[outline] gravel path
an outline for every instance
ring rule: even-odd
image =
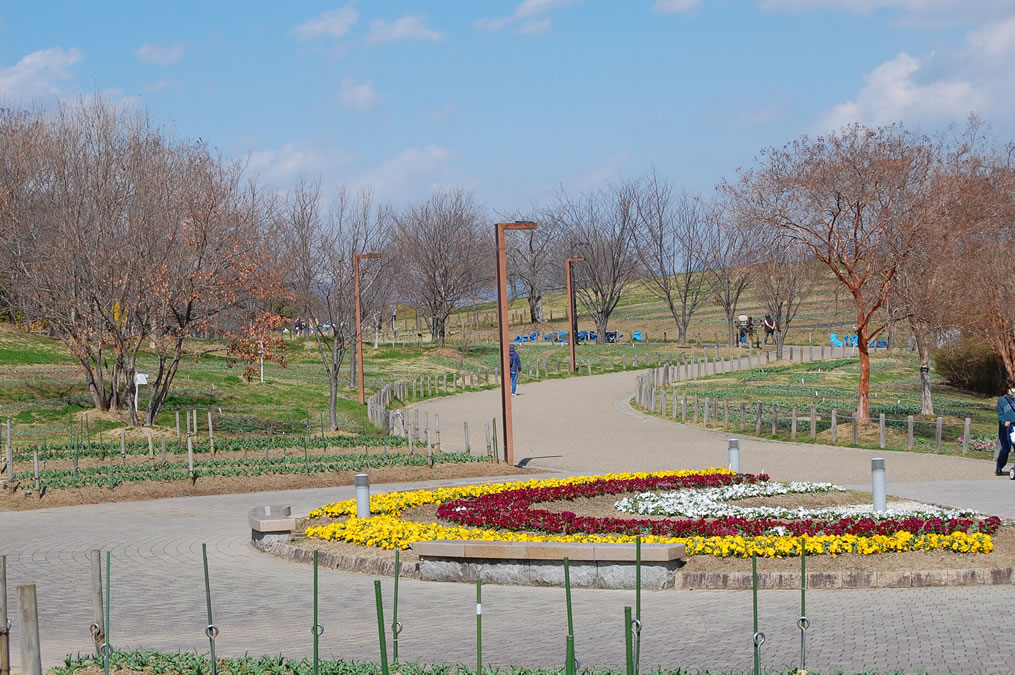
[[[38,584],[44,663],[55,666],[66,653],[89,650],[88,549],[113,550],[111,641],[118,647],[207,650],[200,543],[208,543],[220,654],[269,653],[304,656],[311,654],[311,572],[307,566],[287,563],[250,548],[246,510],[262,503],[290,503],[298,514],[329,501],[353,496],[351,487],[73,507],[0,515],[0,552],[8,556],[10,590],[23,583]],[[1011,672],[1015,652],[1000,627],[1015,621],[1015,587],[986,587],[818,591],[808,593],[808,614],[811,620],[808,666],[821,672],[926,668],[931,672]],[[635,375],[630,372],[525,385],[516,401],[517,456],[560,475],[614,471],[705,467],[726,464],[726,435],[644,417],[627,406]],[[1015,517],[1010,480],[992,478],[989,461],[785,444],[744,439],[741,444],[744,471],[767,471],[775,477],[869,485],[869,458],[882,453],[887,459],[890,493]],[[745,671],[751,667],[751,593],[735,591],[663,591],[644,593],[642,664]],[[561,589],[487,586],[483,592],[484,655],[486,663],[557,667],[562,663],[566,620]],[[474,587],[405,580],[400,587],[399,619],[406,625],[399,645],[403,659],[474,664]],[[377,660],[372,576],[326,570],[321,575],[324,656]],[[574,590],[577,651],[584,666],[623,665],[623,607],[634,603],[633,591]],[[767,634],[762,663],[773,669],[797,664],[799,645],[797,591],[761,592],[761,629]],[[496,391],[435,400],[420,407],[441,416],[443,444],[455,446],[464,420],[478,430],[497,410]],[[13,661],[18,664],[19,625],[12,634]],[[391,579],[382,579],[386,601],[390,602]]]

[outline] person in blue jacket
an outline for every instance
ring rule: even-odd
[[[999,397],[997,404],[997,413],[999,424],[998,437],[1000,444],[1000,451],[997,459],[995,475],[1005,475],[1004,468],[1007,462],[1012,446],[1010,435],[1015,425],[1015,381],[1008,378],[1005,382],[1005,393]]]
[[[512,396],[517,396],[516,391],[518,376],[522,366],[519,354],[516,350],[514,345],[510,345],[509,352],[509,361],[511,381],[511,392]]]

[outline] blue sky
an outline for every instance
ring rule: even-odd
[[[243,158],[264,179],[284,189],[302,172],[322,175],[324,184],[371,185],[380,198],[398,205],[426,196],[436,185],[471,187],[490,209],[508,213],[548,200],[558,185],[577,192],[618,177],[634,177],[653,167],[693,191],[705,191],[752,160],[760,149],[857,120],[871,125],[899,121],[931,133],[976,111],[1005,140],[1015,135],[1015,0],[547,0],[407,2],[360,0],[356,2],[94,2],[0,3],[0,105],[49,104],[95,90],[148,108],[155,119],[172,125],[181,136],[199,137],[233,157]]]

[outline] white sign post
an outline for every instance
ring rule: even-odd
[[[137,417],[138,411],[139,387],[142,385],[148,385],[148,373],[135,372],[134,382],[135,384],[135,414]]]

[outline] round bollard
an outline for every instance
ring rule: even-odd
[[[882,458],[873,458],[871,467],[872,473],[872,485],[873,507],[875,512],[883,513],[887,511],[886,486],[886,481],[885,460]]]
[[[369,478],[368,474],[363,473],[355,474],[355,482],[354,480],[357,508],[357,518],[363,519],[371,517],[370,504],[370,497]]]
[[[739,439],[729,439],[728,444],[729,465],[729,469],[737,473],[740,473],[740,458]]]

